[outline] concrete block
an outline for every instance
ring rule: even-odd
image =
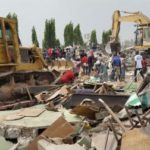
[[[56,145],[48,142],[42,139],[43,140],[39,140],[38,143],[38,150],[86,150],[84,148],[77,144],[71,144],[73,145],[66,144]]]
[[[8,128],[6,131],[5,137],[10,139],[14,139],[18,138],[21,132],[21,129],[17,128]]]
[[[5,126],[1,125],[0,125],[0,136],[4,136],[5,134],[5,129],[6,131]]]

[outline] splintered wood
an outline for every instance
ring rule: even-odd
[[[105,84],[102,84],[99,88],[95,90],[95,93],[107,95],[108,94],[115,94],[115,92],[112,86],[113,85],[109,85],[104,83]]]

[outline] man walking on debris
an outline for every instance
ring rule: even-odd
[[[92,49],[90,52],[90,56],[88,57],[88,61],[89,71],[89,75],[90,75],[92,68],[94,64],[94,55]]]
[[[115,78],[116,82],[118,79],[120,82],[121,72],[121,62],[120,57],[121,56],[117,55],[117,53],[113,56],[112,61],[112,66],[115,74]]]
[[[137,71],[139,71],[143,79],[144,79],[144,77],[142,67],[142,62],[143,58],[139,53],[139,51],[137,51],[135,57],[134,56],[135,64],[135,68],[134,72],[135,82],[137,82]]]

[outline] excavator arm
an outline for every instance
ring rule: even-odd
[[[119,36],[121,22],[131,22],[135,23],[139,25],[148,24],[150,23],[150,19],[146,16],[140,12],[128,12],[122,11],[122,12],[126,14],[127,14],[129,15],[121,16],[121,11],[118,11],[120,10],[116,10],[113,15],[112,24],[112,29],[111,42],[111,46],[112,52],[115,48],[116,50],[118,45],[119,46],[120,44],[118,38],[118,34]]]

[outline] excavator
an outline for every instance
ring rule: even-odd
[[[48,66],[44,59],[42,55],[42,50],[39,48],[35,46],[29,47],[25,47],[21,46],[19,41],[18,34],[16,28],[16,22],[12,19],[11,19],[0,17],[0,101],[5,101],[11,99],[15,99],[17,94],[25,93],[25,90],[29,95],[31,99],[30,93],[33,91],[39,92],[47,87],[48,88],[53,81],[57,78],[56,74],[48,70]]]
[[[135,23],[137,28],[135,32],[135,44],[134,49],[137,50],[146,50],[150,49],[150,19],[141,12],[129,12],[116,10],[115,12],[114,10],[112,21],[112,33],[110,43],[111,52],[119,52],[121,48],[121,45],[119,41],[119,35],[121,22],[131,22]],[[122,17],[121,13],[128,14],[123,16]]]

